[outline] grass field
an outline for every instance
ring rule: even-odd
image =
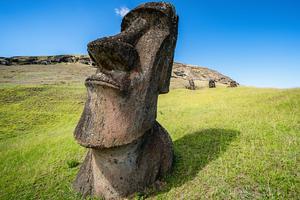
[[[242,87],[238,88],[227,88],[205,89],[194,91],[182,89],[173,90],[168,94],[159,96],[158,120],[168,131],[173,139],[176,158],[173,171],[164,181],[161,191],[154,191],[142,197],[156,199],[299,199],[300,195],[300,89],[281,90],[277,89],[262,89]],[[79,119],[86,98],[85,89],[82,84],[43,85],[32,85],[20,86],[12,85],[0,85],[0,199],[81,199],[78,195],[72,191],[71,184],[76,174],[85,155],[86,150],[78,145],[73,138],[72,133]]]

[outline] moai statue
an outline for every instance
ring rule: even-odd
[[[237,87],[238,85],[239,84],[235,81],[230,81],[230,83],[228,87]]]
[[[209,88],[215,88],[216,87],[215,82],[215,80],[211,79],[209,81]]]
[[[196,89],[196,87],[193,79],[189,79],[188,82],[189,80],[189,86],[187,86],[187,89],[194,90]]]
[[[142,191],[170,171],[173,160],[172,142],[168,133],[156,120],[158,95],[169,92],[170,77],[172,69],[174,53],[177,38],[178,18],[172,5],[167,3],[145,3],[132,10],[124,17],[122,21],[120,34],[95,40],[88,44],[88,52],[93,62],[98,69],[96,73],[86,79],[85,83],[88,93],[88,97],[82,115],[74,133],[75,138],[79,144],[89,149],[89,150],[73,185],[75,189],[85,197],[89,195],[109,199],[118,199],[126,197],[138,191]]]

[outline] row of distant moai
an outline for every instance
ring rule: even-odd
[[[87,100],[82,114],[74,133],[75,138],[79,144],[89,149],[85,159],[73,184],[75,190],[81,193],[83,197],[92,196],[108,199],[122,199],[132,195],[137,192],[142,192],[146,188],[154,184],[167,174],[171,170],[173,159],[172,141],[168,133],[156,120],[158,95],[168,93],[172,69],[175,45],[177,40],[178,22],[178,17],[173,6],[167,3],[152,3],[143,4],[132,10],[123,18],[121,26],[121,33],[114,36],[97,39],[88,44],[88,52],[97,69],[96,73],[86,79],[85,83],[87,90]]]
[[[189,81],[189,86],[185,87],[188,89],[192,90],[196,90],[196,86],[194,80],[192,79],[187,80]],[[212,79],[211,78],[208,82],[208,87],[211,88],[216,88],[216,81]],[[237,87],[238,85],[239,84],[235,81],[230,81],[229,85],[227,86],[230,87]]]

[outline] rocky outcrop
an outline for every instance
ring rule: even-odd
[[[172,5],[167,3],[152,3],[143,4],[129,12],[122,20],[121,33],[114,36],[97,39],[88,44],[88,52],[97,69],[96,73],[88,77],[85,82],[88,93],[88,97],[82,115],[74,132],[75,138],[79,144],[90,149],[73,185],[75,190],[79,192],[85,197],[89,195],[107,199],[117,199],[124,198],[136,192],[142,192],[144,188],[154,183],[169,172],[172,166],[173,160],[172,142],[167,131],[156,121],[158,94],[168,93],[173,63],[174,51],[177,39],[178,18]]]
[[[220,83],[226,85],[230,85],[230,83],[235,80],[233,80],[229,77],[222,74],[214,70],[204,67],[192,65],[185,64],[174,62],[173,67],[172,78],[175,79],[180,79],[187,80],[187,81],[191,79],[195,81],[206,81],[208,86],[208,84],[210,80],[214,80],[216,84],[217,83]]]
[[[36,64],[45,65],[55,64],[62,63],[80,63],[90,65],[92,65],[92,61],[90,59],[88,55],[56,55],[54,56],[16,56],[7,58],[3,57],[0,57],[0,65],[32,65]]]

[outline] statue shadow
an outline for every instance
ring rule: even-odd
[[[174,142],[174,152],[175,156],[174,163],[172,171],[169,175],[165,177],[164,182],[167,184],[163,186],[159,186],[160,190],[152,193],[150,196],[168,192],[171,188],[178,187],[182,185],[186,182],[194,179],[198,172],[202,169],[212,161],[216,159],[224,153],[230,144],[241,132],[235,130],[221,129],[203,129],[190,134],[185,135]]]

